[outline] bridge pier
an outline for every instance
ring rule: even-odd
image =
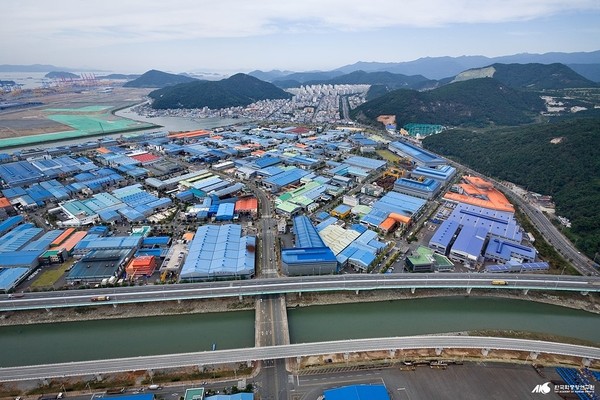
[[[103,378],[101,374],[96,374],[95,377],[97,382],[102,382],[103,380]]]
[[[389,350],[389,355],[391,359],[395,358],[396,350]]]
[[[590,293],[587,291],[584,291],[580,292],[583,296],[586,296]]]
[[[117,308],[118,304],[117,303],[113,303],[113,308]]]
[[[440,356],[443,350],[443,348],[441,347],[436,347],[435,350],[435,354],[438,356]]]
[[[357,295],[359,294],[359,290],[357,289],[355,292],[356,296]]]
[[[343,356],[344,356],[344,359],[347,364],[349,360],[349,353],[347,352],[345,352]]]
[[[182,301],[179,299],[177,301],[178,304],[181,304]]]
[[[482,348],[481,351],[482,355],[485,357],[487,357],[489,353],[490,349],[486,348]]]
[[[243,296],[241,293],[238,298],[240,302],[241,301],[243,300]]]
[[[302,296],[302,292],[298,292],[298,297],[301,297]]]
[[[524,294],[522,295],[528,295],[528,293],[529,289],[523,289],[522,293]]]
[[[536,352],[532,351],[531,353],[530,351],[529,358],[532,360],[536,360],[539,354],[540,353]]]
[[[470,288],[469,286],[466,290],[467,294],[469,294],[470,295],[472,290],[471,286]]]
[[[414,294],[416,290],[417,289],[413,287],[412,289],[411,287],[411,293]]]

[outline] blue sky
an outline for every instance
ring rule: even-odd
[[[2,23],[0,27],[0,64],[49,64],[77,68],[94,68],[119,72],[140,73],[152,68],[175,72],[216,72],[229,73],[241,71],[281,69],[297,71],[332,69],[359,61],[401,62],[424,57],[473,55],[496,56],[520,53],[571,52],[600,50],[600,0],[360,0],[226,0],[216,1],[194,0],[113,0],[93,1],[71,0],[2,0]]]

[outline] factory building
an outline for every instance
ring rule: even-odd
[[[224,225],[205,225],[198,228],[190,245],[188,254],[180,274],[180,280],[191,281],[198,281],[219,278],[251,278],[255,271],[255,236],[242,236],[241,226],[233,224]]]
[[[441,166],[434,167],[418,166],[411,171],[411,177],[415,179],[423,179],[430,178],[440,182],[442,186],[449,182],[453,178],[456,173],[456,168],[448,165],[439,165]]]
[[[432,272],[436,271],[441,272],[446,272],[454,270],[454,265],[451,260],[446,257],[436,253],[432,250],[424,246],[419,246],[413,253],[412,255],[407,257],[405,261],[406,267],[413,272]]]
[[[128,262],[133,255],[135,249],[118,249],[116,250],[92,250],[84,256],[74,265],[66,277],[66,281],[74,284],[78,282],[90,284],[95,283],[99,283],[105,280],[118,278],[122,275]]]
[[[404,178],[398,178],[394,184],[394,191],[419,198],[426,199],[428,200],[434,197],[441,189],[441,184],[437,181],[430,178],[426,178],[420,181]]]
[[[431,168],[447,164],[446,160],[413,144],[408,142],[401,141],[389,142],[388,149],[399,156],[410,159],[416,166],[432,167]]]
[[[325,244],[309,219],[304,216],[299,216],[294,218],[293,230],[295,237],[295,247],[282,250],[281,255],[283,272],[289,276],[332,274],[338,272],[338,264],[335,255]]]
[[[361,384],[359,385],[353,385],[324,390],[323,394],[325,400],[390,400],[388,392],[384,384]]]
[[[535,261],[536,256],[536,252],[535,248],[529,246],[525,246],[515,242],[499,237],[491,237],[486,248],[485,253],[485,258],[497,262],[502,262],[515,261],[519,263],[531,263]]]

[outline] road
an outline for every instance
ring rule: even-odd
[[[248,280],[168,285],[152,285],[64,291],[27,293],[21,298],[15,299],[1,294],[0,301],[0,311],[9,311],[87,306],[115,305],[133,303],[247,296],[257,296],[309,292],[381,290],[390,289],[445,289],[452,288],[475,289],[550,290],[585,292],[600,292],[600,278],[562,275],[465,273],[433,273],[431,274],[354,274],[317,276],[262,278]],[[91,296],[108,295],[111,300],[100,302],[90,302]],[[503,280],[505,285],[493,285],[494,280]]]
[[[280,293],[263,295],[257,298],[255,310],[256,314],[256,346],[260,347],[284,345],[289,345],[289,332],[287,318],[287,313],[284,296]],[[252,183],[248,185],[259,199],[260,213],[260,247],[261,253],[259,276],[278,282],[278,265],[276,235],[276,222],[272,203],[264,191]],[[261,398],[268,400],[288,399],[287,373],[284,359],[264,360],[260,366],[263,379]]]
[[[88,361],[18,367],[0,368],[0,382],[57,378],[67,376],[79,376],[134,371],[157,370],[167,368],[174,368],[197,365],[213,365],[244,362],[251,360],[282,360],[289,358],[370,351],[377,351],[442,348],[508,350],[562,355],[596,360],[600,360],[600,348],[533,340],[490,337],[464,336],[411,336],[407,337],[375,338],[286,345],[210,351],[180,354],[173,354],[105,360]],[[273,399],[280,400],[288,397],[281,397],[282,391],[281,386]],[[275,386],[272,380],[269,385]]]

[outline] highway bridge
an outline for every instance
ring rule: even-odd
[[[550,342],[507,338],[467,336],[411,336],[407,337],[375,338],[272,346],[162,355],[63,363],[29,366],[0,368],[0,382],[92,375],[142,370],[151,370],[195,366],[202,366],[263,360],[280,360],[288,358],[322,355],[352,353],[370,351],[390,351],[390,358],[396,355],[396,351],[416,349],[436,349],[442,358],[443,349],[480,349],[483,356],[494,350],[506,350],[530,352],[533,359],[542,354],[554,354],[581,358],[584,363],[600,359],[600,348]]]
[[[527,274],[447,273],[429,274],[354,274],[305,277],[272,278],[232,281],[168,285],[148,285],[144,286],[29,293],[20,298],[11,298],[4,294],[0,299],[0,311],[11,311],[120,304],[165,301],[234,297],[259,296],[292,293],[383,290],[404,289],[415,291],[421,289],[433,290],[438,289],[463,289],[470,293],[472,289],[487,289],[561,291],[568,291],[584,293],[600,292],[600,278],[575,276]],[[92,302],[91,298],[104,295],[110,300]]]

